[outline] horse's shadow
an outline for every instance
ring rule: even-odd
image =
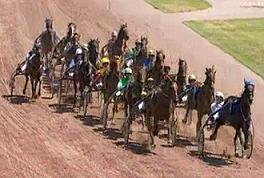
[[[135,154],[143,155],[146,156],[152,154],[152,155],[156,155],[156,153],[152,152],[148,149],[147,150],[148,145],[146,144],[141,144],[136,142],[132,142],[130,141],[128,145],[125,148],[124,145],[124,141],[116,141],[118,142],[114,142],[116,146],[120,146],[121,148],[121,146],[127,150]]]
[[[7,99],[10,103],[15,104],[21,105],[22,104],[34,102],[34,100],[31,100],[31,98],[27,96],[21,95],[11,95],[13,96],[9,95],[2,95],[3,98]]]
[[[48,107],[54,110],[52,111],[55,113],[65,113],[74,112],[74,107],[70,104],[60,104],[54,103],[56,104],[49,104]]]
[[[100,118],[97,116],[91,115],[85,116],[81,115],[77,115],[73,117],[75,117],[75,118],[80,120],[82,121],[84,125],[93,127],[101,124]]]
[[[195,146],[192,142],[188,140],[189,139],[183,136],[177,136],[175,145],[173,146],[178,147],[183,148]],[[159,137],[160,139],[165,140],[167,141],[168,139],[168,134],[160,134]],[[164,147],[174,147],[172,146],[167,144],[164,144],[160,146]]]
[[[221,154],[216,154],[209,152],[205,152],[202,154],[201,154],[197,151],[190,151],[188,154],[193,157],[196,157],[202,160],[210,166],[219,167],[228,166],[234,164],[234,161],[233,161],[225,156]]]

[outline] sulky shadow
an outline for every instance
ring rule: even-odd
[[[142,144],[134,142],[129,142],[129,144],[125,147],[124,146],[124,141],[118,141],[114,143],[116,144],[116,145],[121,147],[121,146],[123,147],[127,150],[135,154],[143,155],[147,156],[148,155],[156,155],[156,153],[152,152],[148,149],[147,150],[148,145],[144,144]]]
[[[48,107],[54,110],[52,111],[55,113],[65,113],[74,112],[74,108],[73,105],[69,104],[60,104],[54,103],[56,104],[49,104]]]

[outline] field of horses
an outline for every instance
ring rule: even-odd
[[[9,0],[0,2],[0,95],[0,177],[179,177],[224,177],[228,178],[235,177],[246,178],[251,177],[262,178],[264,174],[264,138],[263,134],[264,124],[263,116],[264,94],[264,82],[262,78],[236,60],[240,60],[258,73],[263,74],[262,46],[263,42],[261,29],[264,20],[241,20],[221,21],[237,17],[250,18],[258,16],[264,16],[264,9],[253,7],[243,8],[244,0],[213,0],[212,8],[202,11],[168,14],[162,12],[178,12],[179,8],[162,6],[173,1],[154,1],[160,3],[161,12],[156,10],[143,0],[41,0],[37,1],[33,0],[21,1]],[[74,106],[73,97],[73,85],[69,81],[69,91],[65,90],[67,83],[58,81],[53,87],[62,86],[61,91],[56,91],[52,100],[47,77],[42,82],[42,96],[36,99],[31,99],[32,93],[30,83],[24,95],[23,91],[25,76],[16,77],[13,96],[10,95],[11,78],[12,74],[31,49],[36,38],[47,28],[52,27],[60,39],[70,34],[82,44],[92,44],[99,43],[101,48],[107,43],[113,31],[122,29],[122,39],[127,40],[127,47],[131,49],[135,46],[135,40],[139,37],[147,37],[149,48],[160,50],[165,54],[165,66],[170,66],[173,74],[177,73],[179,58],[184,59],[188,64],[187,75],[194,74],[200,83],[204,83],[217,91],[222,91],[226,97],[232,95],[240,96],[244,89],[244,78],[251,79],[255,81],[255,92],[251,110],[254,127],[253,153],[250,159],[234,157],[234,137],[235,131],[230,127],[221,127],[215,141],[210,141],[205,130],[205,157],[197,152],[198,147],[195,135],[197,112],[193,111],[193,121],[189,124],[182,123],[186,110],[181,106],[177,106],[173,115],[176,121],[176,138],[174,147],[167,141],[168,133],[167,128],[175,123],[160,122],[160,127],[164,127],[154,139],[156,145],[149,149],[149,133],[146,125],[142,128],[142,118],[138,118],[132,123],[129,144],[124,146],[125,141],[123,132],[127,125],[123,125],[126,118],[122,109],[126,107],[121,103],[113,122],[109,121],[104,132],[100,96],[94,92],[85,117],[82,110]],[[200,1],[186,0],[187,5],[184,11],[193,6],[196,10]],[[159,105],[153,112],[159,113],[165,108]],[[185,20],[192,21],[190,26],[194,31],[184,24]],[[63,98],[59,104],[59,92],[63,92]],[[52,17],[53,25],[44,20]],[[108,115],[111,119],[111,104]],[[206,21],[209,19],[218,19],[218,21]],[[171,99],[165,92],[164,97]],[[56,73],[60,73],[59,64]],[[75,34],[76,26],[79,36]],[[98,53],[96,47],[91,49]],[[172,109],[170,104],[167,109]],[[197,18],[202,21],[196,22]]]

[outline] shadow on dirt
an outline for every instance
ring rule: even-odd
[[[181,136],[177,136],[176,143],[174,146],[177,147],[183,148],[195,146],[191,141],[189,141],[187,137]],[[161,134],[160,133],[159,138],[167,142],[168,140],[168,134]],[[165,147],[172,147],[172,146],[167,144],[165,146],[164,144],[160,146]]]
[[[128,145],[125,148],[124,145],[124,141],[116,141],[118,142],[114,142],[117,146],[122,147],[127,150],[135,154],[144,155],[156,155],[156,153],[152,152],[148,149],[147,150],[148,145],[146,144],[142,144],[134,142],[132,142],[130,141]]]
[[[196,151],[190,151],[188,154],[193,157],[196,157],[202,160],[210,166],[218,167],[222,167],[227,166],[234,164],[234,163],[235,162],[230,159],[226,157],[221,154],[216,154],[208,152],[204,152],[203,156]]]
[[[83,122],[84,125],[92,127],[96,126],[101,125],[101,122],[100,117],[93,115],[89,115],[85,116],[81,115],[75,115],[77,116],[73,116],[77,119],[78,119]]]
[[[75,112],[73,106],[74,105],[68,104],[60,104],[60,105],[56,103],[57,104],[49,104],[48,107],[52,109],[54,113],[64,113]]]
[[[27,96],[21,95],[11,95],[13,96],[9,95],[2,95],[2,98],[4,98],[10,102],[10,103],[15,104],[21,105],[22,104],[34,102],[34,100],[31,100],[31,98]]]

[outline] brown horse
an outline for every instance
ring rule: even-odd
[[[154,62],[154,66],[148,71],[147,70],[146,78],[153,78],[155,82],[155,84],[157,87],[160,83],[162,79],[162,76],[164,72],[164,67],[165,55],[162,50],[160,50],[156,52],[156,58]],[[147,79],[143,79],[144,81]]]
[[[13,91],[15,87],[14,85],[15,81],[15,77],[19,75],[24,75],[26,79],[25,86],[24,84],[23,94],[26,94],[26,91],[29,78],[30,78],[32,90],[32,98],[37,98],[36,90],[38,83],[39,85],[38,96],[40,96],[41,92],[41,83],[40,79],[41,73],[41,55],[39,50],[37,46],[34,46],[32,50],[29,58],[28,58],[18,66],[14,73],[12,74],[10,86],[11,88],[11,95],[13,95]],[[22,69],[25,65],[25,69],[24,70]]]
[[[59,41],[59,38],[56,33],[53,29],[53,20],[51,19],[46,19],[45,22],[46,26],[46,30],[39,35],[35,40],[34,44],[40,47],[42,55],[44,59],[44,71],[49,68],[52,61],[51,60],[51,54],[54,48]]]
[[[184,92],[186,85],[187,68],[187,64],[186,61],[180,58],[179,57],[178,68],[178,72],[176,76],[177,91],[177,95],[179,95]],[[181,98],[179,98],[179,102],[181,103],[182,102]]]
[[[168,124],[168,142],[173,144],[171,145],[175,145],[176,141],[176,123],[174,115],[175,106],[176,102],[176,93],[174,85],[175,82],[172,77],[167,76],[166,78],[162,79],[162,81],[160,85],[153,89],[152,93],[146,100],[146,124],[150,133],[150,147],[151,149],[155,147],[154,138],[154,136],[158,135],[159,130],[158,125],[159,121],[166,121]]]
[[[127,24],[124,24],[120,27],[117,38],[112,47],[111,54],[109,54],[110,58],[110,66],[111,70],[115,72],[119,72],[123,62],[123,55],[127,47],[127,40],[129,40],[129,36],[127,26]]]
[[[210,113],[210,107],[212,103],[214,100],[214,90],[215,76],[216,72],[213,65],[213,67],[211,68],[206,68],[206,73],[205,71],[206,78],[203,85],[200,87],[195,87],[190,91],[193,91],[188,93],[188,102],[187,100],[185,119],[184,117],[183,123],[186,123],[188,117],[191,110],[196,109],[197,111],[198,118],[196,126],[196,137],[198,138],[199,133],[203,116]]]

